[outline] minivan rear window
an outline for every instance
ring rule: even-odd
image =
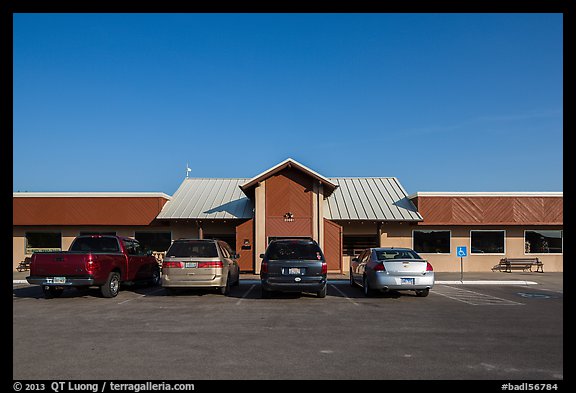
[[[200,241],[175,241],[170,247],[167,252],[166,257],[218,257],[217,249],[216,248],[216,244],[212,242]]]
[[[313,242],[291,241],[283,241],[281,242],[273,242],[268,246],[267,257],[270,260],[322,260],[322,255],[321,250],[317,244]]]

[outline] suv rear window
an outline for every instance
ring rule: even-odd
[[[119,244],[116,238],[112,237],[77,237],[68,251],[75,252],[104,252],[113,253],[120,252]]]
[[[266,255],[269,260],[322,260],[322,254],[320,248],[317,243],[310,241],[277,241],[269,244]]]
[[[215,242],[197,241],[175,241],[170,247],[167,252],[166,257],[218,257],[216,246]]]

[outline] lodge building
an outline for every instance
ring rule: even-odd
[[[388,246],[413,248],[431,263],[436,271],[460,271],[460,260],[455,253],[458,246],[466,246],[469,251],[464,264],[464,271],[488,271],[504,257],[538,257],[544,264],[544,272],[563,271],[563,192],[420,192],[408,195],[396,177],[353,177],[327,178],[290,158],[251,178],[186,178],[172,197],[163,193],[50,193],[18,192],[13,194],[13,269],[34,252],[67,250],[73,239],[80,234],[112,234],[135,237],[147,248],[159,253],[166,251],[172,240],[183,238],[217,238],[227,241],[240,255],[239,261],[242,271],[259,273],[260,257],[270,240],[285,237],[307,237],[318,241],[326,256],[329,272],[347,273],[351,258],[367,247]]]

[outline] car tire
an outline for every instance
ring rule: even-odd
[[[370,297],[374,296],[374,290],[370,288],[369,283],[366,276],[363,276],[363,290],[365,297]]]
[[[351,268],[349,274],[350,276],[350,280],[349,278],[350,286],[353,287],[357,287],[358,285],[355,281],[353,275],[352,270]]]
[[[154,267],[152,271],[152,276],[149,282],[149,285],[152,286],[159,286],[161,283],[161,273],[159,268],[158,267]]]
[[[321,290],[320,290],[316,293],[318,298],[325,298],[327,293],[327,284],[325,284],[322,288]]]
[[[416,290],[416,296],[419,297],[425,297],[429,295],[429,289],[423,289],[421,290]]]
[[[43,290],[45,298],[48,299],[57,298],[61,296],[64,290],[63,288],[54,287],[50,286],[43,286]]]
[[[104,285],[100,288],[102,296],[106,298],[111,298],[116,297],[119,291],[120,287],[120,274],[117,272],[111,272],[108,277]]]
[[[225,296],[229,296],[230,292],[230,280],[231,282],[230,274],[228,274],[225,286],[221,287],[220,288],[220,293]]]

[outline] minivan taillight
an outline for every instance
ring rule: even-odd
[[[321,274],[327,274],[327,264],[326,262],[322,262],[321,270]]]
[[[221,261],[210,261],[208,262],[198,262],[197,268],[222,268],[223,266],[223,262]]]
[[[171,262],[165,261],[162,264],[162,268],[183,268],[183,263],[181,262],[175,262],[169,261]]]
[[[433,271],[433,269],[432,265],[428,262],[427,261],[426,271]]]
[[[261,265],[261,269],[260,272],[263,273],[268,273],[268,263],[266,261],[262,261]]]
[[[380,263],[376,264],[373,269],[375,271],[384,271],[386,270],[384,265],[381,261]]]

